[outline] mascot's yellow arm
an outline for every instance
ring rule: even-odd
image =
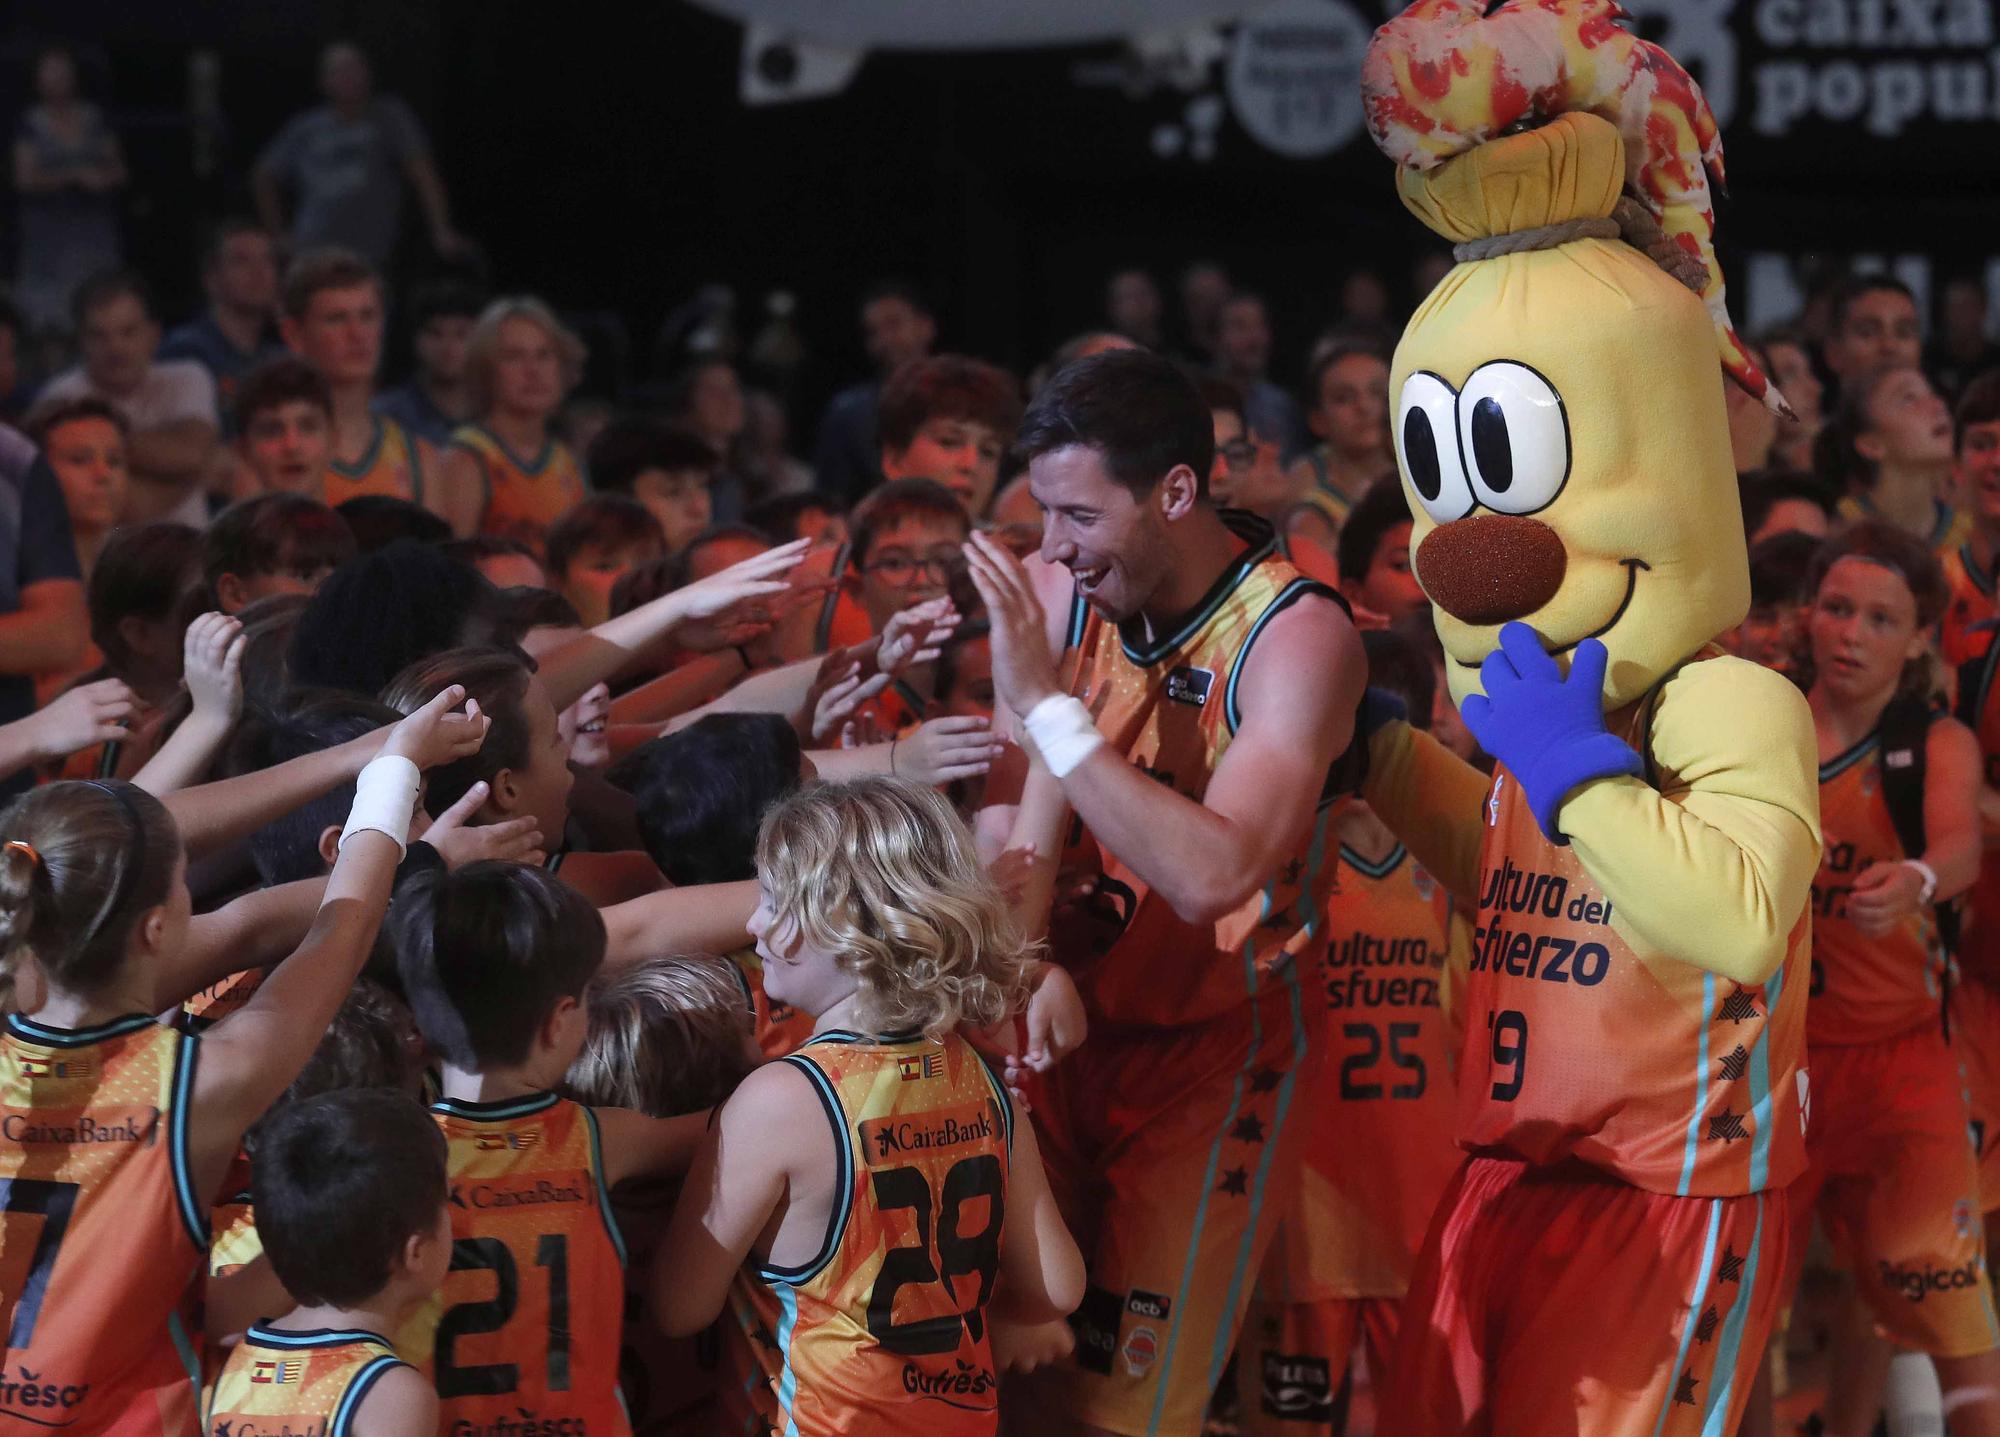
[[[1783,964],[1792,928],[1806,907],[1820,851],[1816,742],[1804,697],[1780,674],[1725,656],[1688,665],[1666,680],[1652,709],[1649,751],[1659,776],[1657,790],[1642,778],[1612,777],[1582,785],[1563,803],[1558,820],[1584,867],[1614,905],[1613,926],[1641,953],[1683,962],[1749,985],[1761,984]],[[1374,737],[1365,800],[1424,864],[1465,901],[1476,901],[1485,798],[1491,781],[1428,737],[1397,722]],[[1612,730],[1619,731],[1626,715],[1609,715]]]

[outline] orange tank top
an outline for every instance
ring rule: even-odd
[[[451,444],[472,454],[478,460],[485,490],[479,532],[520,541],[540,555],[549,527],[587,493],[580,466],[570,448],[551,435],[535,459],[524,461],[487,428],[476,424],[461,426],[452,436]]]
[[[1790,935],[1787,959],[1765,985],[1749,987],[1685,963],[1637,951],[1613,925],[1614,907],[1571,849],[1545,838],[1515,778],[1501,766],[1489,790],[1473,946],[1466,983],[1458,1094],[1459,1140],[1467,1148],[1497,1150],[1539,1165],[1576,1159],[1637,1187],[1677,1196],[1735,1196],[1784,1186],[1803,1168],[1804,1048],[1810,914],[1802,913]],[[1639,703],[1607,718],[1612,729],[1647,752],[1640,726],[1651,706]],[[1660,774],[1654,783],[1670,802],[1688,791],[1676,775]]]
[[[142,1434],[190,1434],[196,1429],[199,1363],[178,1309],[208,1245],[207,1213],[189,1172],[187,1125],[198,1041],[138,1014],[85,1030],[62,1030],[9,1014],[0,1033],[0,1329],[5,1335],[0,1427]]]
[[[230,1356],[217,1381],[203,1427],[210,1437],[257,1437],[261,1434],[295,1434],[299,1437],[352,1437],[354,1416],[371,1389],[386,1372],[404,1365],[389,1342],[378,1334],[359,1330],[288,1331],[253,1323]]]
[[[351,466],[329,459],[324,483],[326,504],[336,506],[349,499],[366,496],[386,496],[421,502],[424,494],[424,478],[419,441],[396,421],[379,415],[374,417],[372,438],[366,452]]]
[[[439,1101],[431,1109],[447,1140],[454,1250],[444,1288],[399,1333],[398,1350],[430,1374],[440,1396],[440,1432],[534,1430],[623,1435],[630,1431],[617,1389],[626,1255],[603,1182],[596,1117],[590,1109],[548,1093],[502,1102]]]
[[[788,1004],[771,1001],[764,988],[761,959],[753,944],[733,951],[729,957],[753,1020],[755,1040],[765,1058],[781,1058],[795,1051],[811,1037],[815,1019]]]
[[[1951,595],[1940,625],[1940,649],[1947,663],[1955,667],[1967,663],[1985,650],[1987,630],[1980,627],[1989,624],[2000,612],[1996,604],[1995,574],[1981,567],[1968,542],[1939,556]]]
[[[1255,520],[1244,536],[1251,541],[1189,615],[1158,639],[1147,642],[1136,623],[1115,627],[1078,597],[1073,600],[1062,672],[1067,691],[1083,700],[1110,748],[1152,778],[1199,804],[1240,723],[1238,687],[1243,665],[1266,623],[1300,597],[1332,593],[1279,558],[1268,526]],[[1102,870],[1094,903],[1106,920],[1083,951],[1058,951],[1057,958],[1072,971],[1094,1023],[1115,1027],[1170,1027],[1195,1023],[1236,1010],[1318,960],[1326,938],[1313,920],[1325,863],[1309,835],[1251,899],[1219,922],[1203,926],[1185,922],[1132,870],[1076,825],[1067,865]]]
[[[1258,1282],[1263,1300],[1283,1302],[1404,1295],[1436,1201],[1463,1158],[1455,1143],[1451,1045],[1440,997],[1449,952],[1466,941],[1465,924],[1442,885],[1399,846],[1374,863],[1341,845],[1325,910],[1331,940],[1321,989],[1326,1058],[1316,1080],[1318,1101],[1301,1104],[1306,1126],[1299,1196],[1277,1231]]]
[[[1939,1021],[1947,962],[1929,905],[1921,906],[1891,932],[1879,937],[1864,936],[1848,919],[1846,909],[1856,876],[1875,862],[1896,862],[1906,857],[1881,787],[1879,735],[1872,735],[1819,768],[1823,850],[1813,889],[1812,973],[1808,1036],[1813,1045],[1878,1042]]]
[[[825,1243],[813,1261],[792,1269],[761,1263],[739,1275],[730,1309],[748,1330],[731,1338],[752,1341],[760,1329],[772,1342],[764,1357],[777,1430],[806,1437],[952,1437],[997,1431],[996,1377],[985,1314],[998,1272],[1011,1151],[1012,1107],[1005,1090],[970,1045],[955,1035],[939,1042],[915,1034],[873,1038],[837,1031],[819,1035],[786,1060],[808,1075],[832,1126],[841,1172]]]

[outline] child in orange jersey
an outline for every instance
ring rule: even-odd
[[[589,1031],[583,1051],[567,1072],[565,1091],[580,1102],[623,1107],[658,1117],[706,1111],[725,1101],[744,1077],[764,1060],[753,1037],[746,978],[729,960],[705,957],[652,958],[594,981],[587,996]],[[679,1182],[625,1183],[614,1196],[613,1209],[628,1244],[627,1298],[619,1381],[635,1437],[706,1437],[715,1431],[739,1431],[741,1426],[718,1421],[719,1334],[713,1326],[691,1338],[668,1338],[660,1329],[646,1298],[647,1271],[678,1193]]]
[[[274,1269],[297,1304],[285,1316],[252,1324],[217,1379],[203,1426],[216,1437],[253,1432],[316,1432],[328,1437],[428,1437],[437,1430],[438,1400],[424,1376],[399,1358],[386,1333],[437,1290],[454,1258],[443,1139],[420,1105],[408,1096],[381,1088],[330,1092],[288,1108],[263,1126],[253,1186],[258,1227]]]
[[[447,1139],[455,1258],[442,1292],[402,1326],[396,1346],[431,1375],[441,1403],[439,1431],[497,1431],[518,1423],[536,1431],[623,1435],[631,1431],[617,1391],[626,1253],[608,1192],[624,1179],[684,1170],[705,1125],[704,1116],[659,1121],[625,1109],[584,1107],[555,1091],[586,1041],[585,989],[606,956],[606,923],[584,897],[545,871],[510,863],[479,862],[447,874],[420,875],[400,890],[390,929],[408,1001],[426,1042],[439,1061],[443,1097],[431,1110]]]
[[[162,803],[123,782],[51,784],[21,798],[0,817],[0,947],[18,1006],[0,1031],[0,1356],[8,1373],[35,1372],[36,1381],[0,1389],[0,1410],[93,1432],[186,1435],[197,1424],[190,1349],[177,1309],[209,1243],[207,1199],[218,1189],[247,1129],[298,1073],[364,963],[386,903],[423,770],[479,743],[485,723],[447,715],[463,694],[450,689],[393,730],[380,756],[363,771],[334,872],[322,885],[294,885],[251,896],[214,913],[191,917],[180,831]],[[199,1037],[177,1032],[150,1017],[245,962],[270,961],[300,932],[305,938],[240,1011]]]
[[[1988,1283],[1976,1152],[1972,1146],[1960,1056],[1945,1012],[1953,968],[1934,909],[1972,886],[1980,856],[1977,741],[1962,724],[1928,710],[1928,632],[1945,605],[1940,567],[1924,542],[1884,520],[1861,521],[1822,548],[1814,569],[1808,696],[1818,739],[1823,856],[1813,889],[1812,974],[1807,1033],[1811,1094],[1807,1173],[1789,1190],[1798,1229],[1816,1212],[1834,1238],[1876,1327],[1895,1343],[1933,1357],[1955,1433],[2000,1431],[2000,1329]],[[1829,1386],[1827,1432],[1863,1434],[1873,1424],[1882,1372],[1876,1363],[1840,1363]],[[1913,767],[1913,743],[1923,743],[1922,849],[1907,847],[1890,797],[1898,770]]]
[[[581,375],[584,346],[541,301],[528,296],[497,299],[481,315],[468,341],[464,373],[476,420],[455,430],[441,464],[434,505],[461,538],[482,532],[519,540],[539,552],[549,529],[559,517],[587,493],[577,455],[551,431],[566,394]]]
[[[1957,501],[1968,523],[1962,543],[1939,554],[1952,595],[1941,624],[1940,645],[1947,663],[1960,665],[1985,651],[1978,627],[1996,616],[1995,578],[2000,568],[2000,372],[1988,372],[1973,380],[1959,400],[1954,413],[1953,478]]]
[[[770,996],[816,1016],[815,1035],[798,1053],[753,1072],[726,1105],[697,1161],[653,1268],[652,1300],[668,1332],[698,1332],[728,1304],[737,1318],[730,1342],[757,1343],[770,1388],[761,1410],[781,1430],[803,1434],[949,1434],[997,1431],[998,1326],[1045,1327],[1062,1319],[1082,1297],[1082,1260],[1054,1205],[1030,1127],[1017,1123],[1008,1091],[957,1030],[999,1023],[1028,993],[1029,951],[976,859],[970,835],[937,792],[890,778],[806,787],[778,804],[765,819],[757,854],[761,902],[752,922]]]

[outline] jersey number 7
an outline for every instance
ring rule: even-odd
[[[30,1258],[27,1277],[11,1296],[0,1290],[0,1319],[7,1320],[9,1349],[18,1352],[30,1346],[63,1237],[72,1215],[80,1185],[75,1183],[15,1177],[0,1180],[0,1214],[10,1217],[21,1214],[37,1215],[42,1219]]]

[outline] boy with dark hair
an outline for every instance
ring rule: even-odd
[[[847,551],[848,577],[830,603],[822,647],[829,650],[861,643],[882,632],[898,613],[952,594],[954,578],[962,584],[964,568],[960,550],[974,527],[965,507],[951,491],[929,478],[892,479],[869,494],[851,516],[852,536]],[[909,671],[863,709],[868,720],[885,735],[894,734],[924,718],[935,690],[935,669],[927,663]]]
[[[297,493],[270,493],[236,503],[217,517],[203,538],[203,582],[212,601],[206,606],[234,616],[256,600],[280,593],[312,594],[333,570],[356,556],[354,539],[341,515],[316,500]]]
[[[331,451],[332,400],[325,380],[316,369],[295,357],[283,355],[258,366],[241,379],[234,402],[235,456],[247,474],[248,494],[282,491],[324,498]],[[240,479],[238,492],[246,492]]]
[[[609,619],[611,591],[621,577],[645,563],[665,557],[670,549],[660,523],[647,506],[624,494],[596,494],[571,507],[549,531],[546,543],[546,567],[551,587],[573,603],[587,628]]]
[[[1429,604],[1410,564],[1411,519],[1398,476],[1392,473],[1375,482],[1351,510],[1338,535],[1336,556],[1341,577],[1341,592],[1353,605],[1357,624],[1365,628],[1385,627]]]
[[[930,479],[946,487],[973,517],[984,515],[996,488],[1000,462],[1021,415],[1020,385],[1012,375],[994,365],[960,355],[944,353],[905,366],[889,377],[881,392],[877,418],[882,473],[887,480]]]
[[[1824,538],[1833,526],[1836,501],[1825,485],[1807,473],[1773,468],[1739,475],[1739,492],[1747,540],[1752,546],[1774,535],[1787,532],[1801,532],[1815,538]]]
[[[436,449],[392,419],[373,413],[370,408],[383,347],[385,295],[380,276],[359,256],[340,249],[319,249],[298,256],[284,277],[280,329],[287,346],[324,376],[331,395],[332,428],[325,497],[333,505],[365,494],[424,501],[426,475],[434,473],[439,462]]]
[[[679,731],[652,742],[634,755],[636,779],[631,783],[643,842],[657,867],[677,887],[754,879],[757,835],[765,813],[813,772],[790,722],[774,714],[712,714]],[[753,945],[728,954],[742,975],[755,1019],[755,1039],[766,1056],[779,1057],[795,1050],[811,1034],[811,1018],[784,1004],[772,1004],[765,996],[761,961]]]
[[[678,553],[710,526],[713,508],[709,491],[720,465],[720,458],[708,444],[683,428],[644,416],[625,416],[612,419],[593,439],[586,453],[586,473],[594,491],[627,495],[645,506],[660,524],[668,553]]]
[[[431,1110],[446,1137],[449,1180],[464,1204],[450,1207],[456,1261],[441,1293],[402,1326],[398,1347],[423,1363],[441,1396],[437,1430],[499,1430],[493,1423],[531,1421],[551,1430],[625,1432],[617,1385],[624,1292],[624,1246],[610,1207],[609,1190],[624,1178],[684,1171],[706,1125],[706,1115],[660,1120],[619,1108],[592,1109],[559,1097],[555,1090],[583,1047],[588,1025],[584,991],[606,955],[605,921],[583,896],[542,870],[506,863],[474,863],[454,873],[417,876],[400,892],[389,925],[408,1001],[424,1038],[440,1061],[442,1098]],[[496,1286],[517,1300],[496,1310]]]
[[[1940,646],[1947,663],[1957,667],[1985,650],[1986,643],[1971,631],[1996,616],[1996,567],[2000,567],[2000,369],[1981,374],[1968,384],[1954,412],[1953,482],[1961,512],[1970,522],[1964,543],[1939,555],[1952,596],[1941,625]]]
[[[1869,372],[1889,367],[1918,366],[1921,358],[1921,323],[1914,294],[1904,282],[1882,272],[1849,276],[1834,289],[1828,316],[1828,331],[1822,348],[1826,367],[1843,387]]]
[[[447,279],[422,283],[411,290],[408,307],[417,370],[405,384],[379,393],[370,405],[374,412],[401,425],[407,432],[437,447],[446,444],[456,427],[474,418],[464,372],[470,334],[487,298],[476,288],[461,281]]]
[[[420,1304],[435,1295],[454,1259],[444,1143],[420,1105],[408,1096],[377,1089],[332,1092],[288,1107],[261,1128],[252,1182],[257,1229],[273,1269],[298,1306],[280,1319],[252,1324],[218,1376],[206,1413],[208,1431],[378,1432],[396,1437],[427,1437],[437,1429],[439,1400],[422,1374],[398,1358],[391,1336]]]

